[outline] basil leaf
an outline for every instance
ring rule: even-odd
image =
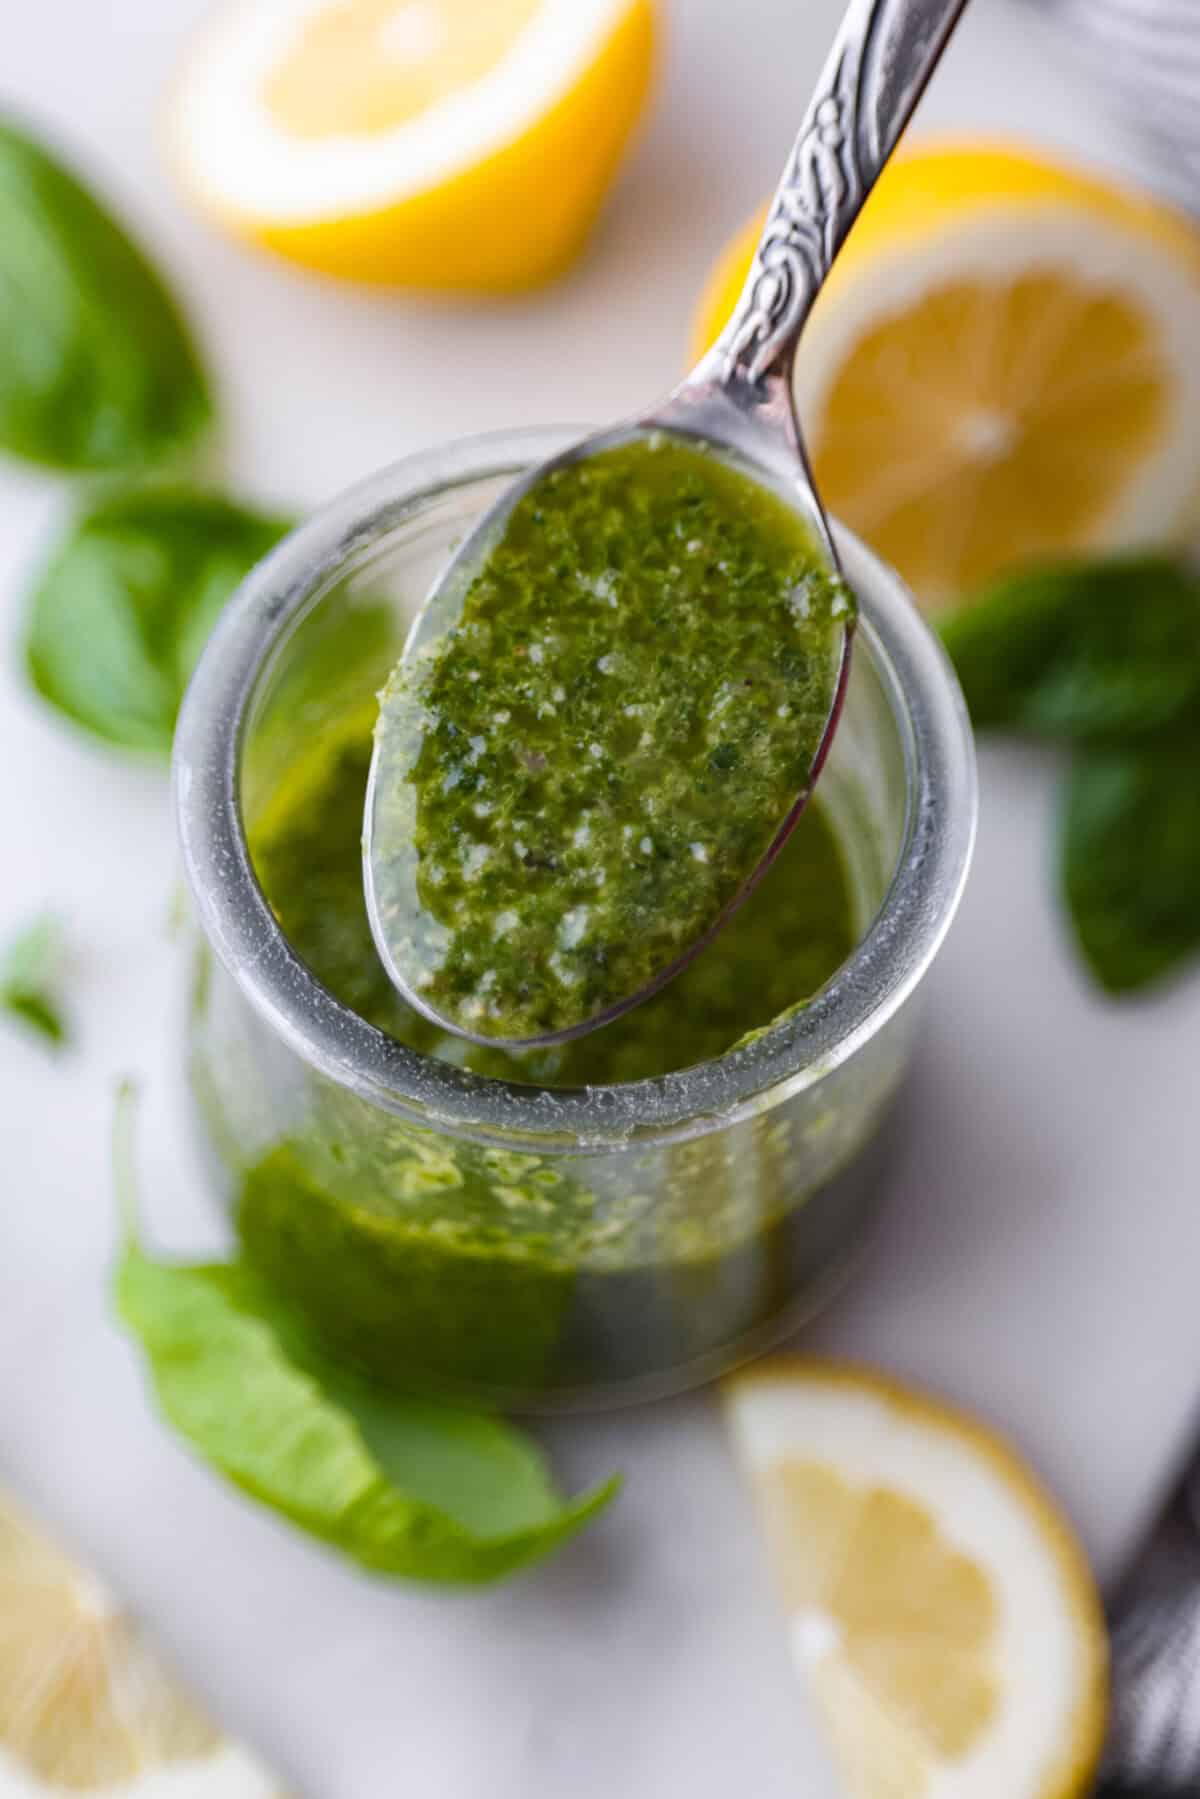
[[[35,687],[50,704],[98,736],[124,748],[168,754],[184,688],[215,621],[237,584],[290,527],[287,521],[266,517],[212,494],[171,487],[146,487],[106,497],[77,519],[50,560],[27,601],[26,664]]]
[[[1067,779],[1061,822],[1061,883],[1079,946],[1094,977],[1111,993],[1128,992],[1169,975],[1200,948],[1200,731],[1127,747],[1098,748],[1079,755]]]
[[[160,277],[115,221],[61,163],[10,121],[0,120],[0,449],[61,469],[111,471],[148,465],[191,438],[210,421],[212,409],[207,380],[184,320]]]
[[[10,945],[0,960],[0,1007],[21,1020],[56,1046],[66,1042],[68,1031],[58,996],[63,960],[63,939],[58,921],[47,914],[32,923]]]
[[[1200,579],[1168,558],[1148,556],[1023,572],[1000,582],[941,622],[942,638],[955,666],[976,728],[1011,728],[1069,740],[1116,738],[1152,733],[1200,711]]]
[[[616,1480],[574,1501],[563,1502],[535,1445],[501,1420],[394,1393],[339,1366],[313,1343],[290,1309],[243,1263],[176,1266],[151,1258],[139,1244],[131,1162],[131,1097],[126,1090],[119,1103],[115,1145],[115,1176],[124,1235],[113,1287],[118,1313],[143,1347],[159,1406],[170,1423],[212,1467],[255,1498],[372,1571],[446,1583],[473,1583],[497,1578],[547,1553],[572,1536],[611,1499]]]

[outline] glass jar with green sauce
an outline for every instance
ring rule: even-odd
[[[852,1259],[886,1186],[885,1122],[914,1038],[916,991],[950,923],[965,878],[974,828],[974,771],[969,726],[942,651],[893,576],[848,536],[841,549],[862,613],[846,707],[813,810],[741,916],[657,999],[587,1039],[517,1057],[446,1036],[402,1006],[373,953],[362,896],[359,839],[375,699],[412,615],[449,552],[513,474],[563,448],[569,433],[537,431],[467,442],[415,457],[354,490],[290,537],[251,578],[229,609],[194,678],[177,735],[176,784],[186,868],[201,928],[188,1058],[195,1100],[222,1169],[243,1251],[307,1316],[332,1349],[392,1382],[519,1406],[648,1397],[704,1379],[778,1335],[823,1300]]]

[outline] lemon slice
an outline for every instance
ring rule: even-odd
[[[795,1663],[820,1716],[849,1799],[1066,1799],[1087,1789],[1101,1748],[1105,1713],[1106,1641],[1098,1598],[1081,1548],[1028,1469],[980,1424],[919,1393],[864,1370],[780,1356],[728,1380],[723,1391],[736,1450],[760,1504],[769,1548],[789,1618]]]
[[[103,1799],[280,1799],[277,1785],[246,1751],[220,1735],[165,1671],[134,1622],[116,1607],[96,1579],[70,1561],[0,1498],[0,1799],[67,1799],[67,1795],[93,1795]]]
[[[340,276],[426,289],[504,291],[536,284],[560,270],[578,251],[613,177],[645,96],[653,57],[654,19],[649,0],[316,0],[249,0],[224,13],[194,50],[175,93],[170,122],[175,161],[194,196],[232,231],[316,270]]]
[[[1165,541],[1181,537],[1197,520],[1200,495],[1200,236],[1183,215],[1087,174],[1000,146],[959,143],[929,146],[903,155],[884,173],[814,309],[797,362],[797,400],[820,488],[830,509],[866,539],[931,607],[962,596],[1000,571],[1023,561]],[[726,252],[702,301],[697,322],[697,350],[715,338],[741,289],[759,222]]]

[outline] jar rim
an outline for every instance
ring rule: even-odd
[[[263,895],[251,864],[239,803],[242,750],[257,694],[287,636],[340,573],[423,506],[455,488],[510,475],[559,451],[583,434],[576,428],[527,428],[460,439],[407,457],[350,488],[290,534],[251,573],[230,601],[192,676],[177,728],[173,764],[176,813],[186,875],[204,934],[247,999],[297,1056],[325,1077],[370,1103],[441,1131],[510,1148],[585,1153],[634,1142],[646,1146],[727,1126],[822,1080],[880,1030],[906,1000],[928,969],[957,911],[975,839],[976,785],[973,742],[962,696],[946,654],[896,575],[844,527],[833,527],[846,574],[861,603],[855,655],[869,654],[896,721],[904,755],[907,815],[899,856],[881,905],[847,961],[811,1001],[715,1059],[637,1082],[579,1088],[546,1088],[476,1075],[404,1046],[354,1013],[325,988],[291,948]]]

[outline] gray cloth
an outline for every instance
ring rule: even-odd
[[[1200,0],[1043,0],[1047,9],[1061,24],[1064,34],[1109,100],[1143,136],[1156,157],[1163,189],[1179,202],[1200,214]]]

